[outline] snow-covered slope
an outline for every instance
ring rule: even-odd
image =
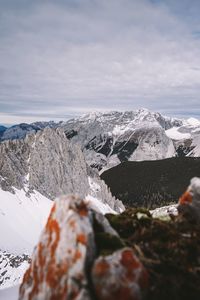
[[[53,202],[42,195],[38,192],[34,191],[27,196],[25,190],[14,189],[14,194],[7,191],[0,190],[0,228],[2,228],[3,233],[0,240],[0,249],[3,251],[7,251],[14,254],[22,254],[24,253],[31,254],[34,246],[38,240],[39,234],[45,223]]]
[[[184,120],[182,125],[178,127],[174,127],[166,131],[167,136],[173,140],[177,155],[178,156],[179,156],[200,157],[200,121],[194,118],[189,118],[188,120]]]
[[[51,208],[53,202],[48,199],[35,190],[27,196],[25,189],[19,190],[14,188],[14,193],[0,189],[0,227],[2,232],[0,242],[0,272],[1,276],[0,283],[0,289],[12,286],[20,283],[23,275],[29,264],[29,257],[32,253],[34,247],[38,241],[40,233],[45,224],[46,220]]]

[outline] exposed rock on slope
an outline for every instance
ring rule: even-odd
[[[175,155],[175,149],[172,140],[166,136],[165,131],[166,130],[175,126],[181,126],[183,121],[164,117],[158,113],[151,112],[145,109],[140,110],[127,112],[115,112],[90,114],[80,118],[68,121],[62,125],[68,138],[81,146],[87,161],[89,165],[98,169],[99,170],[112,167],[124,161],[131,160],[149,160],[160,159],[170,157]]]
[[[21,283],[21,278],[23,277],[24,273],[29,266],[30,262],[30,258],[29,256],[24,254],[20,255],[16,255],[8,253],[5,250],[4,252],[0,251],[0,286],[2,286],[5,288]],[[0,292],[1,294],[1,289]]]
[[[28,189],[27,193],[36,190],[49,199],[53,199],[62,194],[76,193],[84,197],[90,195],[95,197],[100,200],[105,199],[109,201],[109,205],[115,210],[123,209],[123,205],[119,201],[115,202],[106,185],[102,182],[97,173],[93,174],[86,165],[84,157],[82,152],[78,145],[72,145],[65,135],[62,129],[54,129],[47,128],[34,134],[29,134],[26,138],[12,141],[5,141],[0,144],[0,185],[3,190],[14,192],[13,188],[22,189],[26,187]],[[88,175],[92,178],[93,185],[98,185],[98,190],[96,191],[92,188],[89,182]]]
[[[48,128],[35,134],[28,135],[25,139],[10,141],[6,141],[0,144],[0,167],[2,179],[1,186],[4,190],[14,187],[21,189],[23,188],[25,184],[28,184],[30,190],[34,188],[42,194],[49,198],[53,198],[61,194],[75,192],[75,191],[81,195],[85,196],[89,190],[89,186],[86,174],[86,165],[81,151],[77,145],[72,146],[65,137],[65,136],[62,130],[55,130]]]

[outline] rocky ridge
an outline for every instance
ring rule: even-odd
[[[76,193],[84,197],[89,194],[102,200],[107,199],[112,209],[118,210],[117,206],[124,208],[120,201],[115,201],[104,182],[102,182],[97,173],[92,171],[86,164],[83,154],[78,145],[72,144],[66,137],[62,129],[57,129],[45,128],[44,130],[27,135],[24,139],[10,140],[0,143],[0,184],[1,188],[14,193],[14,188],[20,189],[27,188],[27,195],[33,190],[37,191],[48,198],[53,199],[62,194]],[[92,187],[96,184],[96,189]]]

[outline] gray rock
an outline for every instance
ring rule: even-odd
[[[149,160],[160,159],[170,157],[175,155],[175,149],[172,140],[165,135],[165,130],[175,126],[181,126],[183,122],[181,120],[164,117],[160,114],[151,112],[145,109],[140,110],[125,112],[94,113],[76,119],[70,120],[62,125],[65,131],[66,135],[72,142],[80,145],[84,153],[87,163],[92,167],[100,171],[110,168],[124,161],[131,160]]]
[[[66,137],[62,128],[44,128],[46,129],[27,135],[24,139],[10,140],[0,143],[0,187],[4,190],[14,193],[14,188],[21,189],[25,189],[28,195],[31,191],[36,190],[49,199],[53,199],[63,194],[77,194],[83,197],[89,194],[108,205],[114,210],[119,212],[125,209],[121,201],[115,199],[111,194],[107,186],[100,178],[97,172],[92,171],[87,165],[83,154],[79,146],[70,142]],[[95,189],[91,186],[91,182],[99,188]],[[90,183],[88,177],[92,178],[91,179]]]

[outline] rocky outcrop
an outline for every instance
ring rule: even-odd
[[[0,144],[0,163],[1,177],[3,178],[1,186],[5,189],[11,187],[15,187],[19,189],[23,188],[26,183],[30,190],[35,189],[48,198],[54,198],[60,194],[67,193],[76,192],[84,196],[87,194],[89,187],[88,181],[86,175],[86,166],[83,155],[79,147],[75,145],[72,147],[69,141],[65,137],[63,130],[47,128],[35,134],[29,134],[26,138],[21,140],[7,141]]]
[[[181,196],[179,200],[179,204],[178,208],[179,214],[184,215],[192,221],[196,223],[196,222],[200,224],[200,178],[199,178],[196,177],[192,179],[190,184],[188,188],[185,193]]]
[[[123,246],[118,235],[104,216],[89,209],[87,202],[77,197],[70,196],[66,197],[62,197],[56,200],[51,212],[44,230],[41,235],[40,240],[33,254],[32,261],[30,267],[26,272],[20,289],[19,300],[32,299],[77,299],[81,300],[98,299],[116,299],[116,292],[122,297],[125,291],[127,296],[122,299],[133,299],[129,297],[135,296],[135,299],[140,299],[140,287],[146,287],[146,273],[141,263],[136,257],[131,249],[126,249],[116,252],[111,256],[97,259],[100,247],[98,247],[100,237],[104,236],[109,240],[113,242],[111,246],[117,248]],[[99,293],[99,285],[105,285],[101,276],[105,271],[105,276],[104,281],[107,281],[105,288],[114,286],[113,293],[109,298],[103,291]],[[123,279],[128,279],[124,282],[119,282]],[[114,274],[117,268],[118,272]]]
[[[94,233],[92,227],[92,223],[89,216],[89,212],[86,205],[83,200],[72,196],[67,198],[63,197],[56,201],[53,207],[45,228],[43,232],[39,243],[34,253],[31,265],[24,277],[23,283],[20,289],[20,299],[91,299],[88,293],[88,280],[86,271],[95,255]]]
[[[4,190],[9,191],[14,193],[14,188],[21,189],[26,189],[27,194],[33,190],[37,191],[48,198],[52,199],[60,195],[74,193],[84,197],[90,194],[99,200],[105,202],[108,198],[110,207],[119,212],[119,208],[124,209],[123,203],[115,201],[104,182],[101,181],[98,174],[92,175],[93,181],[98,187],[98,191],[94,192],[89,183],[88,177],[90,173],[89,168],[86,164],[84,156],[79,146],[71,143],[66,137],[63,129],[59,129],[45,128],[46,129],[28,135],[23,139],[5,141],[0,144],[0,187]]]

